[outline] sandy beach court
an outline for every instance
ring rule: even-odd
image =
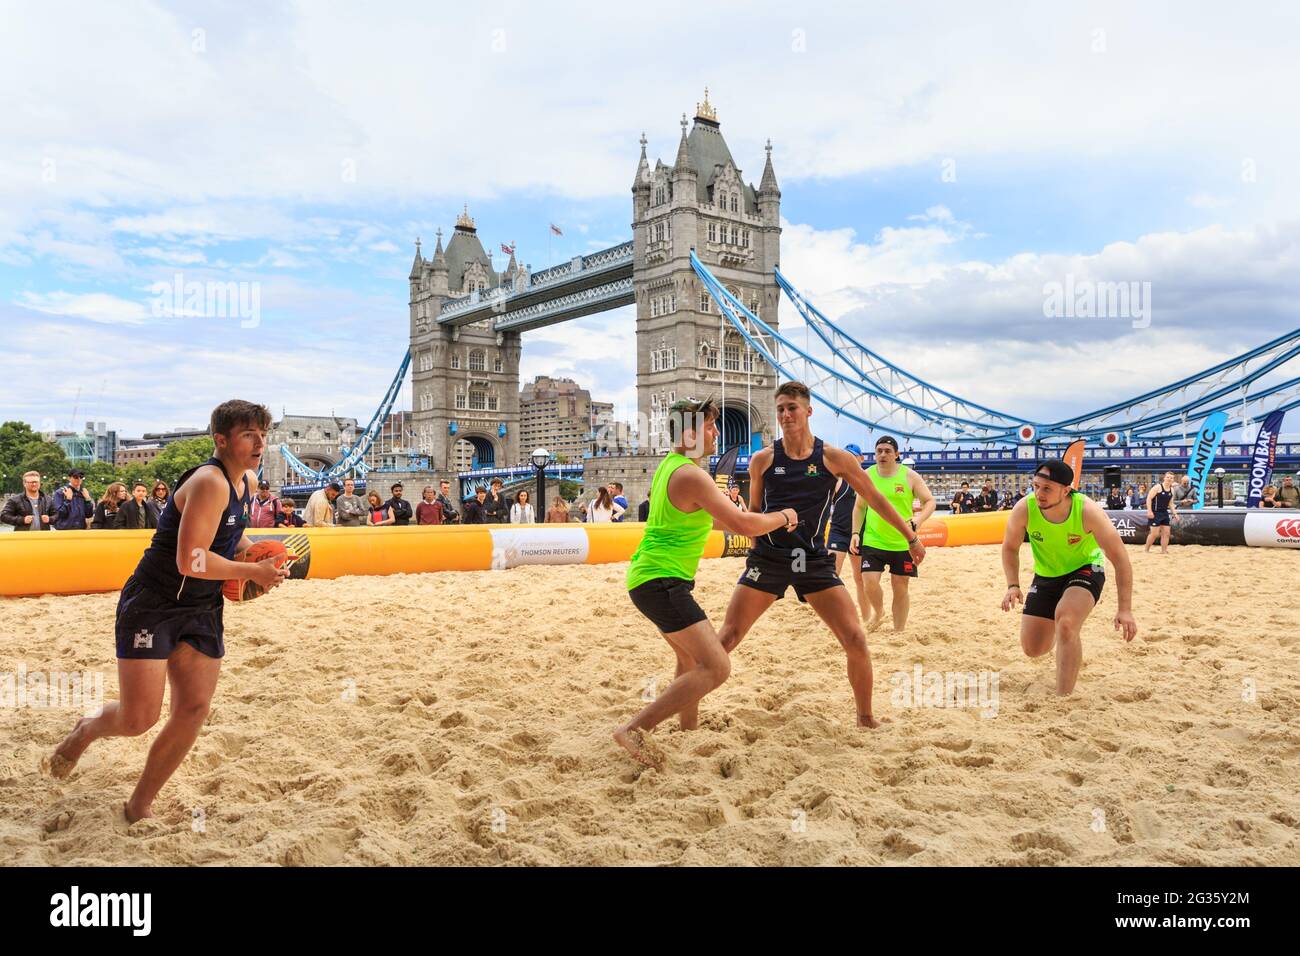
[[[41,773],[40,764],[76,721],[72,709],[0,708],[0,859],[23,865],[330,864],[1105,864],[1300,864],[1300,608],[1294,552],[1178,546],[1166,558],[1131,547],[1139,636],[1127,647],[1110,628],[1116,600],[1113,575],[1083,634],[1085,663],[1074,698],[1055,698],[1053,658],[1027,659],[1018,648],[1018,614],[1004,614],[997,547],[932,549],[913,588],[913,613],[907,632],[871,635],[878,731],[857,729],[841,649],[814,614],[790,595],[765,616],[737,651],[730,681],[702,701],[700,730],[683,735],[670,720],[652,738],[668,758],[663,772],[642,768],[614,745],[609,733],[672,679],[672,653],[625,596],[623,564],[292,582],[260,600],[226,607],[227,657],[207,725],[155,805],[156,819],[127,826],[121,811],[154,736],[98,741],[66,782]],[[111,626],[117,594],[0,601],[0,671],[100,671],[108,700],[118,696]],[[743,560],[703,561],[696,596],[718,625]],[[952,673],[985,675],[984,696],[953,708],[921,691]]]

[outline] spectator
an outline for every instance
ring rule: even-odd
[[[129,496],[124,484],[120,482],[113,482],[107,488],[103,496],[94,511],[91,528],[97,530],[114,530],[120,528],[120,510],[122,505]]]
[[[90,524],[96,511],[96,507],[88,489],[83,486],[84,470],[74,468],[69,474],[69,482],[54,493],[56,508],[55,528],[59,530],[85,530]]]
[[[370,491],[367,496],[368,510],[368,524],[372,526],[382,526],[395,524],[395,517],[393,511],[382,499],[378,491]]]
[[[741,512],[748,512],[748,507],[740,493],[740,489],[733,479],[728,481],[727,494],[729,499]]]
[[[528,524],[535,523],[535,509],[529,502],[529,493],[525,490],[519,490],[516,495],[510,511],[510,524]]]
[[[296,501],[289,497],[280,498],[280,511],[276,514],[275,527],[303,527],[305,523],[302,517],[296,513]]]
[[[1300,508],[1300,487],[1297,487],[1292,476],[1286,476],[1283,480],[1282,487],[1277,490],[1276,497],[1279,507],[1286,508]]]
[[[509,505],[502,492],[502,479],[494,478],[490,482],[491,488],[486,497],[483,508],[484,519],[485,523],[506,523],[509,516]]]
[[[1018,500],[1018,496],[1010,489],[1004,492],[999,510],[1010,510]]]
[[[638,507],[638,520],[643,523],[648,521],[650,502],[649,493]]]
[[[1017,490],[1012,500],[1012,507],[1029,494],[1029,489],[1027,486],[1025,489]]]
[[[23,476],[24,492],[7,501],[0,513],[0,522],[12,526],[16,531],[53,530],[56,513],[55,499],[40,492],[41,475],[36,471],[28,471]]]
[[[998,497],[996,492],[993,488],[991,481],[986,479],[981,492],[975,499],[974,510],[978,512],[987,512],[996,511],[998,506]]]
[[[334,500],[336,525],[346,527],[354,527],[364,525],[367,521],[367,503],[362,497],[356,494],[355,480],[347,477],[343,482],[343,492]]]
[[[169,498],[169,489],[167,483],[161,480],[156,480],[146,503],[153,516],[156,527],[159,520]]]
[[[557,495],[551,507],[546,514],[546,523],[566,523],[570,521],[569,505],[562,496]]]
[[[1136,493],[1131,493],[1129,497],[1128,507],[1133,510],[1140,510],[1145,508],[1148,485],[1144,482],[1138,485]]]
[[[485,514],[487,490],[481,487],[476,492],[474,497],[465,504],[463,524],[481,524],[488,523]]]
[[[272,528],[277,526],[280,507],[280,501],[271,495],[269,482],[264,479],[259,482],[257,494],[252,497],[249,508],[249,527],[258,528]]]
[[[966,513],[974,510],[975,500],[969,489],[969,481],[962,481],[959,490],[954,494],[950,506],[954,514]]]
[[[1126,499],[1118,486],[1109,489],[1105,504],[1105,510],[1125,510]]]
[[[392,485],[390,489],[392,497],[383,505],[390,510],[396,526],[408,526],[414,514],[411,504],[403,498],[403,487],[401,481]]]
[[[147,486],[142,482],[136,482],[132,488],[132,496],[121,506],[119,514],[119,523],[121,528],[128,529],[151,529],[157,527],[157,523],[146,499],[148,492]]]
[[[1190,475],[1183,475],[1173,491],[1173,500],[1176,507],[1191,509],[1197,501],[1197,489],[1191,484]]]
[[[312,493],[308,501],[305,511],[305,522],[307,526],[316,527],[332,527],[334,523],[334,502],[342,494],[342,487],[336,480]]]
[[[607,487],[614,503],[620,506],[622,510],[612,519],[615,522],[621,522],[623,513],[627,511],[628,503],[626,498],[623,494],[623,483],[611,481]]]
[[[597,490],[597,496],[591,503],[588,510],[588,521],[592,523],[610,523],[623,514],[625,509],[616,504],[609,492],[608,487],[602,486]]]
[[[1269,484],[1264,487],[1261,494],[1260,507],[1265,508],[1275,508],[1280,507],[1276,499],[1276,494],[1277,490],[1276,486]]]
[[[443,523],[448,524],[455,524],[460,522],[460,514],[454,506],[450,496],[450,482],[445,479],[440,481],[437,501],[442,505]]]
[[[437,500],[433,486],[424,486],[422,493],[422,500],[415,506],[416,525],[441,525],[443,521],[443,508],[441,503]]]

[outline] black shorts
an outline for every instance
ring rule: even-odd
[[[1062,576],[1050,577],[1035,575],[1024,601],[1024,614],[1053,620],[1056,608],[1066,589],[1072,587],[1085,588],[1092,596],[1095,604],[1100,598],[1105,582],[1104,566],[1088,565]]]
[[[828,537],[827,547],[831,552],[848,553],[851,535],[847,534],[839,535],[833,527]]]
[[[222,617],[224,598],[214,605],[190,606],[179,604],[141,584],[133,575],[123,587],[116,612],[116,635],[117,655],[118,659],[143,659],[166,660],[181,643],[187,643],[206,656],[219,659],[225,656]]]
[[[629,590],[628,595],[637,609],[665,634],[680,631],[707,619],[707,615],[694,599],[692,592],[696,582],[692,580],[664,577],[649,580]]]
[[[1153,528],[1161,526],[1170,526],[1171,524],[1170,514],[1167,512],[1162,514],[1156,514],[1151,520],[1149,526]]]
[[[893,551],[861,546],[861,570],[865,573],[879,573],[888,569],[893,576],[912,577],[919,576],[916,565],[908,550]]]
[[[752,550],[748,553],[745,570],[737,584],[775,595],[778,599],[783,598],[788,587],[793,587],[798,600],[805,603],[805,595],[842,585],[842,581],[836,573],[834,556],[830,554],[822,554],[797,560],[773,557]]]

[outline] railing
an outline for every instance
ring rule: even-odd
[[[496,306],[514,296],[537,291],[582,275],[628,264],[633,261],[633,243],[629,241],[619,245],[584,256],[578,256],[568,262],[553,266],[530,275],[528,284],[521,289],[502,286],[487,290],[472,292],[467,296],[445,302],[439,312],[439,320],[447,319],[482,308]]]
[[[498,321],[497,329],[508,329],[552,315],[632,294],[633,290],[633,279],[629,277],[611,283],[583,290],[539,303],[511,312]]]

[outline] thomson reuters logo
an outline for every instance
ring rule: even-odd
[[[1277,522],[1275,529],[1278,536],[1284,538],[1300,539],[1300,519],[1285,519]]]

